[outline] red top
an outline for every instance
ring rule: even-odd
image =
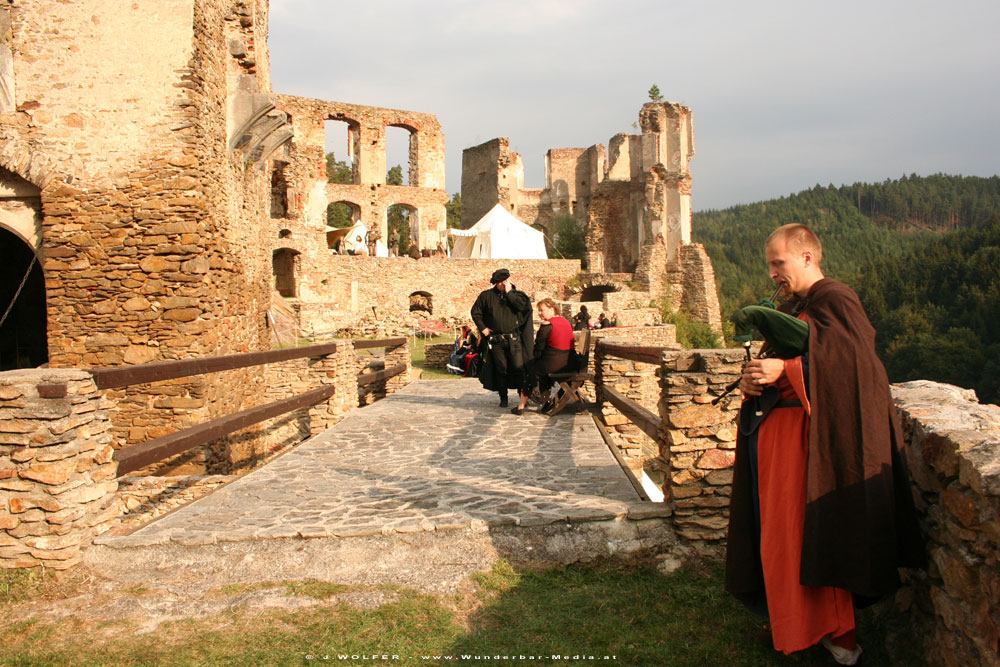
[[[547,347],[563,350],[568,350],[572,348],[574,343],[574,333],[570,322],[561,316],[554,316],[547,321],[552,327],[552,331],[547,342]]]

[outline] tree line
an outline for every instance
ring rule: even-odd
[[[798,221],[812,228],[823,242],[825,274],[851,286],[859,293],[877,331],[877,347],[893,382],[927,378],[975,389],[982,401],[995,402],[1000,398],[1000,337],[992,326],[1000,317],[1000,179],[938,175],[928,177],[906,176],[898,180],[874,184],[856,183],[847,187],[820,186],[777,200],[693,213],[692,240],[703,243],[713,262],[724,320],[740,307],[757,302],[774,290],[765,270],[764,243],[773,228]]]

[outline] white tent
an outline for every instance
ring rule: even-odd
[[[456,258],[495,259],[547,259],[543,234],[517,219],[501,205],[497,204],[473,226],[466,230],[452,229],[448,231],[456,238],[452,256]]]

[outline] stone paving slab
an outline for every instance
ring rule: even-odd
[[[497,526],[538,526],[560,522],[600,521],[628,515],[641,500],[600,435],[589,414],[547,416],[531,411],[519,417],[497,407],[497,394],[484,391],[476,379],[414,381],[403,390],[362,409],[351,410],[342,422],[248,475],[128,535],[99,537],[98,543],[120,548],[171,543],[191,546],[251,540],[297,537],[356,537]]]

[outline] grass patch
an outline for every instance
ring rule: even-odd
[[[449,334],[426,338],[419,336],[410,338],[410,343],[411,365],[421,371],[421,379],[460,379],[462,376],[451,374],[440,368],[431,368],[426,365],[426,356],[425,349],[428,344],[449,343],[454,343],[455,337]]]
[[[393,665],[426,665],[450,656],[460,664],[498,664],[563,664],[550,656],[593,656],[603,664],[704,666],[711,665],[833,665],[822,648],[814,648],[786,657],[772,650],[765,621],[750,614],[722,590],[722,572],[719,563],[700,564],[663,576],[652,565],[565,567],[539,570],[498,562],[491,571],[474,576],[474,603],[464,611],[457,611],[455,601],[399,589],[393,601],[367,611],[329,600],[305,610],[252,613],[239,608],[221,615],[162,624],[155,632],[141,635],[115,635],[99,631],[99,622],[82,620],[44,621],[32,620],[9,625],[1,634],[0,665],[305,665],[328,662],[346,665],[371,663],[337,656],[400,656]],[[868,611],[859,614],[859,635],[868,665],[892,665],[884,651],[887,621]],[[323,600],[350,588],[312,580],[267,584]],[[233,587],[236,594],[251,588]],[[534,660],[520,660],[520,656],[535,656]]]

